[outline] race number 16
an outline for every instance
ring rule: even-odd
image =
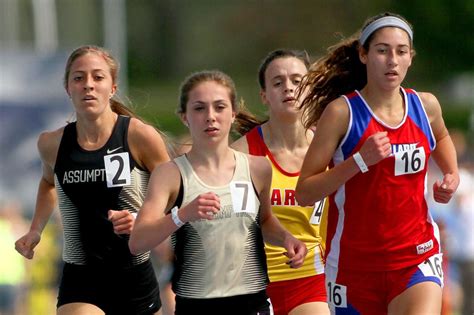
[[[442,283],[443,281],[443,276],[444,278],[442,267],[442,254],[435,254],[427,259],[423,262],[418,265],[419,270],[420,269],[424,276],[429,277],[434,277],[438,278]]]
[[[422,171],[425,167],[426,155],[423,147],[417,147],[419,148],[414,148],[404,151],[397,152],[394,154],[395,158],[395,176],[398,176],[406,174],[413,174]]]
[[[337,284],[333,282],[328,282],[327,284],[327,288],[328,300],[329,304],[336,307],[346,308],[347,306],[347,288],[346,286]]]

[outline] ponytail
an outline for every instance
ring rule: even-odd
[[[354,35],[338,44],[329,48],[327,55],[321,58],[312,64],[307,75],[303,79],[301,87],[298,92],[299,96],[303,91],[307,91],[307,94],[301,103],[300,108],[303,112],[303,123],[306,128],[310,128],[316,125],[322,113],[328,104],[340,96],[349,93],[356,89],[361,89],[365,86],[367,81],[366,74],[366,67],[359,59],[359,47],[358,36]]]
[[[241,137],[247,133],[252,129],[257,126],[262,124],[266,121],[263,121],[258,118],[252,113],[247,109],[243,101],[240,101],[239,111],[236,115],[234,124],[233,128]]]

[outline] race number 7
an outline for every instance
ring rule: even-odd
[[[252,213],[256,212],[255,195],[252,184],[250,182],[242,181],[234,181],[230,183],[230,188],[232,200],[233,210],[235,212],[243,212]]]

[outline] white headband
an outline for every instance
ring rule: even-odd
[[[363,46],[370,35],[377,30],[383,27],[391,26],[393,27],[397,27],[406,31],[409,36],[411,41],[413,41],[413,32],[410,27],[406,22],[399,18],[392,16],[387,16],[376,20],[369,24],[362,32],[359,39],[360,45]]]

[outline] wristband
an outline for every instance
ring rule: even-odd
[[[359,152],[358,152],[353,155],[354,160],[362,173],[366,173],[368,170],[368,168]]]
[[[173,221],[178,228],[184,225],[185,223],[181,221],[178,215],[178,208],[176,205],[171,211],[171,216]]]

